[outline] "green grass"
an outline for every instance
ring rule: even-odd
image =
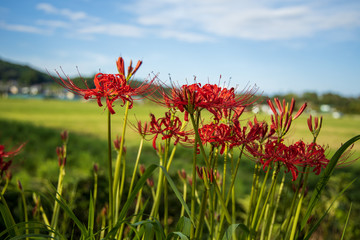
[[[103,140],[107,140],[107,113],[104,107],[100,108],[95,101],[70,101],[48,100],[37,100],[33,99],[29,100],[17,99],[0,99],[0,119],[30,123],[36,126],[41,126],[61,130],[68,130],[69,132],[90,134]],[[167,110],[154,104],[149,104],[135,103],[133,108],[129,112],[129,121],[136,122],[136,119],[149,120],[149,114],[152,113],[159,115]],[[112,116],[112,136],[121,135],[123,120],[124,109],[118,103],[115,107],[116,114]],[[133,129],[127,129],[127,145],[134,145],[139,143],[140,137]]]
[[[4,144],[6,138],[9,146],[15,146],[23,142],[28,142],[25,150],[26,154],[25,159],[30,159],[28,165],[34,167],[40,161],[40,166],[35,167],[39,178],[57,177],[56,155],[55,149],[60,143],[59,133],[64,130],[68,130],[70,134],[69,149],[69,160],[68,175],[72,175],[70,171],[75,170],[74,178],[91,175],[92,164],[97,163],[105,167],[107,131],[107,114],[104,107],[100,108],[95,101],[73,101],[22,99],[0,99],[0,144]],[[318,140],[320,144],[328,145],[332,151],[340,147],[341,143],[360,133],[360,115],[346,115],[340,119],[334,119],[330,116],[324,116],[323,127]],[[166,109],[152,103],[135,102],[129,113],[129,121],[135,123],[137,119],[144,121],[149,121],[149,114],[153,113],[157,116],[162,116]],[[307,128],[306,114],[293,122],[293,126],[286,141],[291,143],[301,139],[310,143],[312,137]],[[128,128],[126,134],[127,158],[131,166],[133,161],[136,157],[140,137],[133,129]],[[182,168],[191,170],[191,150],[179,147],[173,163],[172,172]],[[117,135],[121,135],[124,109],[117,103],[115,107],[116,114],[112,116],[113,138]],[[157,163],[157,157],[151,146],[151,142],[146,142],[144,152],[141,159],[142,163]],[[354,157],[360,157],[360,146],[358,142],[354,147],[355,152]],[[248,113],[243,116],[244,123],[254,117]],[[269,116],[261,115],[257,118],[269,120]]]
[[[31,123],[37,126],[42,126],[72,132],[89,134],[98,137],[103,140],[106,140],[107,135],[106,131],[107,127],[106,123],[107,115],[106,111],[104,107],[100,108],[95,101],[70,101],[48,100],[0,99],[0,119]],[[352,137],[360,133],[360,115],[346,115],[339,119],[335,119],[328,115],[324,115],[323,126],[318,140],[319,144],[328,145],[330,149],[337,149],[343,143]],[[149,120],[149,114],[153,113],[158,117],[167,110],[163,107],[150,103],[135,102],[133,109],[130,110],[129,117],[130,122],[136,122],[136,119],[143,120]],[[301,117],[293,122],[293,127],[289,134],[288,141],[292,142],[301,139],[307,141],[311,141],[312,137],[307,128],[306,118],[309,116],[305,114]],[[113,135],[120,134],[122,127],[124,109],[118,103],[115,107],[116,114],[112,116],[113,131]],[[127,132],[127,145],[136,145],[140,139],[137,133],[130,128]],[[258,119],[265,119],[269,120],[269,116],[259,116]],[[354,145],[354,150],[360,150],[360,144]],[[244,119],[252,118],[249,114],[245,114]]]
[[[107,152],[106,142],[107,138],[107,113],[104,107],[100,108],[95,101],[86,102],[82,101],[38,100],[10,99],[0,99],[0,144],[4,144],[9,148],[14,147],[23,142],[28,142],[23,152],[14,159],[13,168],[15,178],[21,180],[25,188],[42,188],[44,181],[56,182],[58,171],[57,159],[55,148],[61,144],[60,132],[67,129],[70,134],[68,149],[68,159],[66,169],[66,178],[67,184],[75,184],[77,189],[77,195],[85,195],[81,199],[86,199],[91,188],[92,171],[94,162],[99,164],[103,187],[106,188],[106,182],[107,166],[106,162]],[[340,119],[334,119],[330,116],[324,116],[323,127],[319,137],[319,143],[329,146],[332,150],[336,150],[343,142],[360,133],[360,115],[346,115]],[[153,113],[157,116],[162,116],[166,109],[151,103],[135,103],[129,114],[129,121],[134,122],[138,119],[144,121],[149,121],[149,114]],[[236,193],[243,198],[248,194],[251,183],[253,167],[253,161],[244,161],[239,170],[240,183],[236,185]],[[306,118],[309,116],[305,114],[295,121],[286,141],[294,142],[300,139],[310,142],[312,137],[307,128]],[[190,172],[192,159],[191,154],[192,150],[179,147],[169,173],[176,179],[176,170],[183,168]],[[127,167],[131,170],[135,159],[140,138],[137,132],[129,128],[126,135],[127,155]],[[116,114],[112,116],[113,136],[121,134],[124,109],[117,103],[115,107]],[[143,151],[141,162],[147,165],[159,162],[156,153],[152,148],[151,142],[147,142]],[[342,174],[351,180],[358,174],[360,164],[358,163],[354,167],[341,170]],[[359,202],[355,185],[354,188],[348,191],[347,201]],[[248,113],[243,116],[244,123],[248,120],[252,120],[253,116]],[[355,156],[360,156],[360,144],[358,143],[353,147],[357,152]],[[258,119],[271,119],[266,115],[260,115]],[[354,208],[356,213],[360,212],[359,203]],[[347,182],[342,179],[331,185],[336,187],[339,182]],[[106,199],[106,195],[103,190],[100,197]],[[85,202],[78,200],[79,204]]]

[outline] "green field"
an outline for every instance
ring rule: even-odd
[[[26,189],[43,191],[50,182],[55,187],[59,170],[55,148],[61,144],[59,135],[61,131],[68,130],[70,134],[68,145],[68,155],[66,169],[66,186],[70,189],[76,189],[76,197],[79,210],[85,202],[91,189],[93,174],[93,164],[97,163],[99,167],[100,184],[106,190],[107,168],[107,114],[106,109],[98,107],[97,102],[23,99],[0,99],[0,144],[5,144],[7,151],[23,142],[27,143],[24,149],[14,160],[11,170],[14,174],[15,178],[21,180]],[[318,140],[320,144],[326,145],[333,151],[340,147],[340,145],[352,137],[360,134],[360,115],[346,115],[339,119],[334,119],[329,115],[324,115],[323,127]],[[352,236],[360,236],[357,224],[360,211],[360,196],[357,183],[347,190],[345,196],[340,199],[336,213],[342,227],[350,202],[354,203],[352,216],[348,231],[352,232]],[[350,167],[337,170],[335,176],[331,178],[328,190],[321,201],[330,202],[334,192],[341,192],[344,184],[349,182],[359,175],[359,161]],[[167,109],[151,103],[136,102],[129,113],[129,121],[134,123],[138,120],[148,121],[150,112],[160,117]],[[250,191],[253,169],[254,165],[252,161],[243,161],[238,173],[239,180],[235,188],[240,199],[245,199]],[[137,132],[128,127],[126,134],[126,143],[127,149],[126,158],[127,178],[129,178],[137,153],[140,137]],[[288,135],[286,141],[291,143],[300,139],[309,142],[313,139],[305,122],[309,114],[305,113],[300,118],[293,122],[293,126]],[[189,174],[192,164],[191,149],[186,149],[179,147],[175,155],[174,160],[169,172],[174,180],[178,180],[176,171],[184,167]],[[123,109],[118,103],[115,107],[116,114],[112,116],[113,138],[117,135],[121,135],[123,120]],[[147,142],[142,153],[140,162],[147,166],[151,163],[158,163],[158,157],[152,147],[151,142]],[[352,158],[360,158],[360,143],[356,143],[353,148],[355,152]],[[244,124],[254,116],[247,112],[242,117]],[[313,189],[318,176],[309,179],[309,186]],[[101,201],[106,201],[106,191],[100,191]],[[259,114],[258,119],[270,120],[270,116]],[[331,224],[326,221],[324,229],[332,229]],[[330,219],[335,219],[334,213],[330,212]],[[12,181],[14,190],[16,181]],[[287,188],[291,189],[292,185],[288,184]],[[334,223],[335,227],[340,224]]]
[[[0,119],[30,123],[36,126],[42,126],[62,130],[68,130],[69,132],[90,134],[99,138],[105,141],[107,136],[106,129],[107,114],[104,108],[99,108],[96,102],[47,100],[0,99]],[[335,119],[328,115],[324,115],[323,127],[317,142],[328,147],[333,150],[338,148],[347,140],[356,135],[360,134],[360,115],[346,115],[339,119]],[[167,110],[157,105],[150,103],[145,104],[135,102],[134,106],[129,113],[129,121],[134,123],[138,119],[143,121],[149,120],[149,114],[153,113],[158,117]],[[288,136],[288,141],[292,142],[301,139],[307,141],[311,141],[312,137],[307,127],[306,119],[309,115],[305,113],[293,123],[293,127]],[[120,134],[122,129],[123,115],[124,111],[118,103],[115,107],[116,114],[112,116],[113,134]],[[127,145],[134,145],[138,144],[139,138],[138,134],[131,129],[127,129]],[[253,117],[248,113],[243,116],[244,121]],[[261,115],[257,118],[269,120],[269,116]],[[360,149],[360,144],[356,144],[353,149],[359,151]]]
[[[69,148],[70,152],[69,161],[70,168],[68,174],[73,177],[80,178],[89,176],[92,164],[98,163],[102,166],[106,166],[105,161],[107,152],[106,148],[107,132],[107,113],[104,107],[100,108],[95,101],[72,101],[50,100],[20,99],[0,99],[0,106],[0,143],[10,145],[9,147],[15,146],[23,142],[28,142],[23,157],[25,162],[23,167],[29,171],[36,168],[36,175],[40,178],[48,178],[55,177],[57,172],[55,147],[60,144],[59,133],[64,130],[68,130],[70,134]],[[359,134],[360,116],[356,115],[346,115],[340,119],[334,119],[330,116],[324,116],[323,127],[318,139],[319,143],[329,147],[329,156],[343,143],[352,137]],[[129,122],[136,123],[136,120],[148,121],[150,112],[158,116],[162,116],[166,109],[152,103],[135,102],[129,113]],[[308,142],[312,141],[312,136],[309,132],[306,121],[309,114],[305,114],[295,121],[286,141],[291,143],[301,139]],[[139,134],[131,128],[127,128],[126,137],[127,157],[130,167],[135,158],[140,140]],[[191,156],[188,149],[177,150],[171,172],[181,168],[191,169]],[[118,103],[115,107],[116,114],[112,116],[112,134],[114,139],[116,135],[121,135],[124,110]],[[146,154],[142,154],[142,163],[158,162],[155,151],[151,148],[151,141],[145,143]],[[352,157],[360,157],[360,144],[356,143],[353,148],[355,152]],[[254,118],[252,114],[247,113],[242,116],[245,124],[247,120]],[[258,119],[270,120],[269,115],[259,115]],[[29,174],[22,174],[20,169],[20,176],[29,180]],[[35,166],[35,161],[41,161],[40,166]],[[357,162],[354,166],[360,166]]]

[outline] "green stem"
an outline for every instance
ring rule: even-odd
[[[252,215],[253,217],[253,208],[255,204],[255,201],[257,193],[258,187],[259,177],[260,167],[260,163],[256,163],[255,165],[255,169],[254,169],[252,185],[250,198],[249,205],[249,210],[247,220],[247,224],[249,227],[252,220],[253,220]]]
[[[186,203],[187,195],[187,183],[185,178],[183,181],[183,198]],[[180,219],[183,215],[184,217],[184,212],[185,210],[183,204],[181,210],[180,215]]]
[[[128,101],[126,104],[124,118],[122,133],[121,137],[119,153],[118,154],[120,157],[116,160],[114,177],[113,182],[112,190],[113,192],[113,197],[116,197],[117,192],[119,188],[118,187],[120,184],[120,174],[122,162],[121,160],[123,155],[124,145],[126,129],[127,122],[128,116],[129,107],[130,105]]]
[[[196,191],[196,169],[197,153],[197,149],[196,144],[197,140],[195,140],[193,155],[193,160],[192,175],[191,194],[191,219],[195,219],[196,199],[196,195],[195,197]],[[195,226],[191,225],[190,234],[190,239],[193,239],[194,237],[194,227]]]
[[[272,195],[276,188],[277,177],[279,172],[279,167],[277,164],[276,168],[273,173],[271,186],[265,200],[264,205],[261,212],[258,220],[257,221],[256,227],[255,230],[257,232],[260,226],[261,221],[264,214],[267,203],[268,202],[271,195]]]
[[[207,196],[208,190],[205,188],[203,196],[201,201],[201,205],[200,209],[198,225],[196,229],[195,235],[195,239],[199,239],[200,234],[202,227],[204,223],[204,217],[206,204],[207,200]]]
[[[161,195],[163,191],[164,187],[163,187],[165,179],[165,176],[162,170],[163,169],[159,169],[159,176],[155,199],[150,215],[150,217],[155,218],[158,213],[158,211],[160,204],[161,199]],[[160,153],[160,166],[164,166],[166,168],[167,161],[166,160],[168,155],[169,141],[166,141],[165,146],[165,150],[163,158]],[[161,149],[161,147],[159,147],[159,152]]]
[[[9,183],[9,181],[8,177],[5,177],[5,184],[1,192],[0,198],[1,200],[1,195],[2,197],[5,193]],[[0,182],[1,184],[1,179]]]
[[[108,127],[108,164],[109,184],[109,215],[108,213],[109,219],[109,227],[108,231],[110,232],[111,228],[112,230],[114,213],[113,204],[113,190],[112,192],[113,186],[112,166],[112,148],[111,129],[111,114],[109,110],[108,113],[108,119],[107,123]]]
[[[293,216],[295,209],[296,200],[298,199],[299,195],[298,196],[301,187],[303,183],[302,183],[303,181],[306,169],[304,166],[303,171],[300,176],[300,178],[298,181],[298,185],[292,199],[291,206],[290,204],[290,209],[287,217],[285,221],[284,230],[281,231],[282,235],[288,235],[290,224],[293,217]]]
[[[24,213],[25,227],[25,231],[27,235],[29,234],[28,217],[27,209],[27,205],[25,195],[23,189],[20,189],[20,191],[23,207]],[[30,239],[27,237],[26,237],[26,240]]]
[[[224,158],[223,175],[223,180],[222,191],[222,195],[223,199],[225,199],[226,189],[226,177],[227,173],[226,175],[227,167],[227,162],[228,148],[226,147],[224,154]],[[229,190],[229,193],[231,193],[231,190]]]
[[[303,184],[301,193],[299,201],[297,207],[295,215],[291,232],[290,238],[291,240],[295,238],[296,228],[297,230],[297,225],[300,214],[300,212],[302,204],[305,194],[306,187],[306,183],[308,178],[309,172],[307,171],[306,170],[304,182]]]
[[[98,182],[98,176],[97,172],[94,172],[94,190],[93,197],[94,205],[93,203],[94,207],[94,213],[95,211],[95,210],[97,198]]]
[[[259,196],[257,198],[257,205],[256,203],[254,214],[250,217],[252,218],[251,223],[251,228],[252,230],[255,226],[256,221],[262,198],[265,188],[265,187],[270,170],[269,172],[269,169],[266,173],[261,186]],[[249,224],[250,226],[250,221]]]
[[[144,138],[141,138],[140,144],[137,156],[135,163],[133,172],[130,185],[128,195],[128,199],[131,194],[133,188],[134,180],[135,182],[136,173],[140,159],[141,153],[143,148]]]
[[[56,199],[60,200],[60,198],[62,194],[63,185],[63,181],[65,174],[65,166],[61,164],[60,168],[58,182],[56,193]],[[60,207],[58,201],[56,200],[54,204],[53,213],[51,223],[51,228],[55,230],[57,226],[59,214]],[[56,235],[52,231],[51,236],[53,237]]]
[[[271,239],[272,231],[274,226],[276,215],[277,210],[279,205],[280,200],[284,185],[285,179],[285,173],[282,178],[281,183],[279,188],[279,192],[277,197],[275,205],[275,210],[274,208],[271,222],[270,227],[268,234],[268,239]]]

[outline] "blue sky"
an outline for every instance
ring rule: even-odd
[[[128,0],[124,1],[74,0],[50,1],[24,0],[20,1],[0,0],[0,58],[32,66],[40,70],[47,69],[51,72],[61,66],[66,73],[71,76],[77,75],[76,66],[84,76],[99,72],[116,73],[115,60],[121,55],[126,61],[142,59],[144,63],[137,74],[137,78],[146,78],[153,73],[159,73],[160,80],[167,81],[170,73],[171,79],[181,83],[192,82],[195,75],[199,82],[217,83],[221,74],[221,81],[242,88],[248,84],[257,86],[266,94],[312,91],[320,93],[330,92],[350,96],[360,96],[360,1],[340,0],[198,0],[185,1],[179,0]]]

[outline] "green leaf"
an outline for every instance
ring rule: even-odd
[[[54,200],[58,202],[59,205],[65,212],[74,222],[77,226],[81,232],[82,236],[88,236],[88,232],[86,228],[83,223],[79,220],[73,212],[70,207],[64,200],[61,195],[58,194],[58,192],[55,193],[59,196],[59,200],[56,196],[52,196]]]
[[[325,187],[335,168],[338,162],[338,161],[347,148],[357,141],[360,140],[360,135],[357,135],[349,140],[340,147],[335,153],[329,162],[322,176],[317,184],[316,188],[308,205],[308,207],[301,223],[301,230],[304,228],[310,216],[313,209],[320,198],[321,193]]]
[[[177,188],[175,184],[166,170],[163,166],[159,166],[163,171],[165,176],[166,176],[168,182],[175,194],[178,199],[184,208],[186,212],[190,218],[191,222],[195,225],[194,221],[195,220],[191,219],[191,215],[190,210],[182,197],[182,195]]]
[[[173,239],[171,238],[175,236],[176,236],[180,238],[182,240],[189,240],[189,238],[184,234],[180,232],[174,232],[170,233],[166,239],[169,240]]]
[[[148,167],[144,173],[139,179],[133,190],[127,200],[123,206],[119,215],[118,220],[111,231],[106,235],[105,239],[113,239],[115,236],[118,230],[124,222],[125,217],[131,205],[134,201],[137,195],[137,194],[146,182],[146,179],[150,177],[153,172],[158,166],[158,165],[153,164]]]
[[[349,210],[345,224],[341,239],[342,240],[344,239],[345,234],[348,223],[350,216],[350,215],[352,208],[352,204],[351,202]]]
[[[2,203],[1,205],[0,203],[0,211],[5,224],[6,228],[9,229],[11,237],[16,235],[19,234],[15,221],[8,206],[4,197],[5,196],[0,195],[0,196]],[[1,237],[3,232],[6,232],[4,231],[0,233],[0,237]]]
[[[240,227],[246,234],[247,236],[250,232],[246,225],[242,224],[238,223],[240,224],[231,224],[226,231],[222,239],[223,240],[231,240],[232,238],[232,236],[235,232],[238,227]]]
[[[90,191],[90,200],[89,205],[88,222],[88,233],[90,234],[89,237],[93,237],[94,221],[94,217],[95,219],[94,215],[95,215],[93,196],[92,198],[92,194]]]
[[[182,216],[179,220],[176,226],[176,231],[179,232],[180,232],[186,235],[186,236],[190,236],[191,224],[191,220],[188,218],[184,216]]]
[[[312,227],[309,231],[304,239],[305,240],[311,239],[310,238],[314,231],[315,232],[318,227],[323,219],[325,217],[332,207],[332,206],[339,197],[358,179],[359,178],[356,178],[352,181],[338,194],[337,195],[330,205],[328,209],[326,210],[324,214]]]

